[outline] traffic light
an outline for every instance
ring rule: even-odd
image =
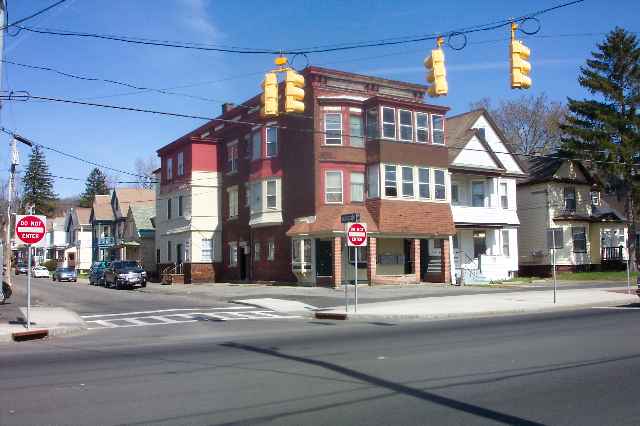
[[[527,89],[531,87],[532,81],[530,77],[531,65],[528,61],[530,54],[530,49],[524,45],[521,41],[512,38],[510,48],[511,81],[511,89]]]
[[[278,116],[278,84],[276,72],[270,72],[265,74],[265,78],[262,84],[263,92],[261,98],[261,114],[263,117],[274,116]]]
[[[431,85],[428,90],[428,95],[432,97],[444,96],[448,94],[448,84],[446,78],[446,72],[444,60],[444,53],[441,47],[436,48],[438,49],[433,49],[430,56],[424,60],[424,64],[428,71],[427,80]]]
[[[291,70],[287,70],[285,77],[285,110],[287,113],[296,112],[303,113],[305,108],[304,99],[305,92],[304,89],[305,81],[303,76]]]

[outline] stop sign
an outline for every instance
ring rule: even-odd
[[[46,231],[46,217],[38,215],[16,215],[16,223],[15,232],[17,237],[23,242],[30,245],[40,242],[44,238]]]
[[[366,225],[363,223],[354,223],[349,226],[347,233],[347,238],[348,246],[362,247],[367,246],[367,234]]]

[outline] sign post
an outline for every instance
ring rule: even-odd
[[[31,269],[32,259],[32,245],[38,243],[44,238],[46,230],[46,217],[38,215],[16,215],[16,221],[15,234],[23,243],[27,244],[28,254],[27,287],[27,329],[30,329],[31,325],[31,317],[30,313],[31,307],[31,277],[32,273]]]
[[[556,304],[557,283],[556,276],[556,250],[563,248],[563,232],[562,228],[547,228],[547,240],[548,246],[552,251],[552,268],[554,292],[554,304]]]
[[[355,277],[354,282],[355,292],[354,311],[357,312],[357,303],[358,299],[357,296],[358,274],[358,247],[367,247],[367,231],[366,224],[362,223],[353,223],[348,226],[347,239],[348,247],[354,247],[354,263]]]

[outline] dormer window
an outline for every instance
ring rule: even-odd
[[[565,188],[564,189],[564,208],[565,210],[574,212],[576,209],[576,197],[575,188],[573,187],[567,187]]]

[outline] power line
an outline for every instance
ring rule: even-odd
[[[320,46],[304,49],[259,49],[247,47],[218,47],[198,45],[192,43],[160,41],[162,40],[141,39],[128,36],[119,36],[104,34],[69,31],[67,30],[43,29],[31,27],[15,26],[19,28],[34,33],[50,35],[100,39],[135,44],[219,52],[241,54],[262,54],[277,55],[281,54],[296,55],[304,55],[314,53],[324,53],[365,48],[389,46],[433,40],[440,36],[447,37],[465,36],[472,33],[488,31],[509,25],[513,22],[525,22],[529,20],[537,20],[537,17],[554,10],[574,5],[582,2],[585,0],[575,0],[526,14],[516,18],[510,18],[464,28],[414,37],[408,36],[391,39],[382,39],[346,44],[324,47]]]
[[[17,20],[0,28],[0,31],[15,26],[22,29],[18,24],[22,23],[50,10],[58,6],[67,1],[68,0],[60,0],[55,3],[51,4],[51,5],[32,14],[23,18]]]

